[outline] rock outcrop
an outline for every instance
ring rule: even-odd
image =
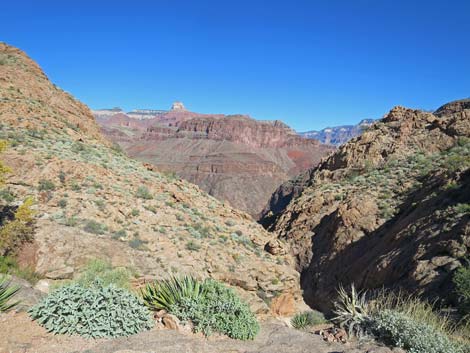
[[[469,214],[470,210],[470,110],[460,103],[451,103],[437,110],[436,114],[398,107],[394,108],[382,120],[375,123],[366,131],[341,147],[312,170],[278,189],[263,214],[262,223],[279,237],[288,241],[300,272],[306,299],[315,307],[328,310],[339,283],[346,285],[353,282],[359,287],[373,289],[384,287],[400,288],[428,297],[437,297],[452,301],[452,272],[462,264],[470,246]]]
[[[320,144],[317,140],[302,138],[281,121],[257,121],[247,116],[239,115],[226,116],[222,115],[205,115],[174,108],[168,112],[145,120],[138,120],[121,113],[111,116],[96,115],[105,135],[118,144],[131,156],[156,166],[159,171],[174,172],[179,176],[198,185],[209,194],[257,217],[271,194],[280,184],[296,174],[317,164],[323,156],[332,151],[333,147]]]

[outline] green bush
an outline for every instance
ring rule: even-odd
[[[35,284],[42,277],[36,272],[35,272],[33,268],[29,267],[20,267],[14,257],[8,256],[0,256],[0,274],[10,274],[20,278],[24,279],[33,284]]]
[[[458,297],[459,303],[459,307],[463,315],[470,319],[470,266],[465,267],[460,267],[456,272],[453,279]]]
[[[78,284],[73,284],[59,288],[29,310],[31,317],[50,332],[57,334],[76,334],[88,338],[112,337],[127,336],[149,329],[153,326],[153,321],[150,313],[140,300],[128,291],[114,286],[103,287],[97,283],[89,288]]]
[[[403,313],[391,310],[384,310],[374,315],[370,322],[371,329],[375,336],[387,344],[405,349],[409,353],[464,353],[465,351],[462,345],[453,341],[446,335],[438,331],[432,326],[415,320]]]
[[[55,185],[52,181],[44,179],[39,180],[38,189],[40,191],[51,191],[55,190]]]
[[[153,199],[153,197],[149,190],[146,186],[139,186],[136,192],[136,197],[141,198],[147,200]]]
[[[2,275],[0,275],[0,312],[4,312],[12,308],[19,303],[17,302],[11,302],[11,300],[16,294],[19,290],[19,287],[15,286],[11,286],[11,284],[8,280],[6,276]]]
[[[89,220],[86,224],[84,228],[85,231],[89,233],[100,235],[104,234],[106,232],[107,228],[106,226],[98,222],[93,220]]]
[[[308,311],[301,313],[297,314],[292,318],[291,323],[294,328],[299,329],[304,329],[314,325],[322,324],[327,322],[323,314],[317,311]]]
[[[253,339],[259,331],[259,325],[254,315],[250,310],[248,305],[240,300],[233,290],[211,279],[200,282],[191,277],[175,278],[148,285],[142,292],[145,304],[154,309],[159,309],[163,308],[175,315],[182,321],[192,321],[195,332],[202,332],[206,335],[210,335],[214,331],[224,334],[232,338],[244,340]]]
[[[132,275],[131,271],[127,268],[121,267],[114,268],[109,262],[99,259],[95,259],[88,262],[81,274],[75,282],[85,287],[89,287],[97,283],[96,280],[99,280],[100,285],[105,287],[111,285],[121,288],[128,289],[132,288],[130,282]]]

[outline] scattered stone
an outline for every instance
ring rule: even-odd
[[[175,316],[171,314],[166,314],[162,317],[162,321],[165,327],[165,328],[178,331],[180,328],[180,323],[179,319]]]
[[[71,279],[73,276],[74,270],[71,266],[66,266],[66,267],[56,270],[46,273],[45,277],[49,279],[57,280],[62,279]]]
[[[45,279],[41,279],[35,284],[34,289],[46,294],[49,293],[50,289],[50,285],[49,281]]]

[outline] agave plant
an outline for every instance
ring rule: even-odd
[[[305,311],[305,312],[297,314],[291,319],[291,323],[294,328],[299,329],[304,329],[310,326],[321,324],[327,322],[323,314],[317,311]]]
[[[148,307],[154,310],[164,309],[170,311],[171,306],[179,303],[183,300],[189,300],[193,299],[196,300],[199,296],[203,294],[203,288],[200,282],[193,277],[189,276],[185,276],[181,277],[173,277],[161,281],[157,281],[148,284],[140,291],[144,302]]]
[[[17,286],[11,286],[11,282],[9,280],[8,281],[6,276],[0,275],[0,312],[4,312],[12,308],[19,303],[17,302],[11,302],[11,300],[16,294],[19,290],[20,288]]]
[[[333,311],[336,316],[331,320],[340,325],[340,327],[346,330],[350,336],[355,335],[359,337],[363,336],[365,332],[364,327],[370,318],[369,307],[366,297],[367,293],[366,291],[362,292],[356,290],[354,284],[351,284],[351,292],[347,292],[342,285],[339,286],[338,291],[338,298],[334,305],[334,309]]]

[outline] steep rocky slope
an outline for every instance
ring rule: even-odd
[[[34,196],[37,221],[33,244],[26,246],[20,254],[20,262],[32,265],[37,272],[52,280],[75,277],[88,260],[95,258],[109,259],[113,265],[134,268],[138,280],[167,276],[172,273],[191,273],[201,277],[212,277],[233,285],[247,298],[258,313],[267,313],[269,299],[283,292],[299,297],[299,277],[292,268],[292,258],[281,254],[274,256],[264,251],[264,244],[273,236],[251,221],[250,216],[225,205],[188,182],[158,173],[112,148],[99,132],[99,128],[87,107],[51,84],[38,66],[21,51],[5,44],[0,44],[0,138],[8,141],[10,145],[6,153],[0,157],[12,170],[7,179],[7,189],[2,195],[13,195],[19,201],[30,195]]]
[[[227,200],[230,204],[255,216],[259,213],[271,194],[280,184],[301,171],[316,165],[322,157],[331,151],[332,147],[320,144],[317,140],[303,139],[286,125],[279,121],[257,121],[247,116],[237,115],[231,116],[198,114],[182,109],[173,109],[168,112],[155,113],[154,117],[138,118],[120,112],[114,115],[106,111],[96,111],[95,115],[106,136],[123,147],[129,155],[153,165],[160,171],[174,172],[179,176],[198,185],[205,191],[221,200]]]
[[[265,211],[262,220],[265,226],[290,243],[292,252],[297,258],[297,265],[302,274],[302,284],[308,303],[326,310],[338,284],[354,283],[362,288],[398,287],[430,297],[436,296],[452,300],[452,272],[464,262],[464,257],[469,254],[470,238],[469,214],[470,210],[470,111],[465,105],[451,103],[441,108],[434,114],[398,107],[372,126],[359,137],[353,139],[315,168],[280,188]]]
[[[308,138],[312,138],[318,140],[322,143],[332,145],[339,146],[345,143],[354,137],[358,136],[374,122],[374,119],[362,119],[358,124],[354,125],[345,125],[332,127],[328,127],[324,129],[317,131],[315,130],[304,132],[299,133],[299,135]]]

